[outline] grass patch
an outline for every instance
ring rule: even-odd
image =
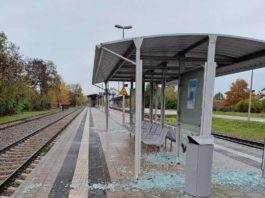
[[[3,124],[4,124],[16,121],[21,120],[32,117],[47,113],[51,112],[55,112],[59,110],[57,109],[50,109],[52,110],[39,111],[35,111],[23,112],[13,115],[0,117],[0,125]]]
[[[43,156],[44,156],[49,152],[53,145],[54,144],[49,144],[48,146],[44,148],[43,152]]]
[[[212,131],[215,133],[246,139],[254,141],[258,141],[263,142],[265,138],[265,123],[261,122],[250,121],[250,122],[238,120],[225,119],[217,118],[213,118],[212,121]],[[166,116],[165,121],[171,124],[175,124],[176,122],[176,117],[172,116]]]
[[[213,111],[213,114],[218,115],[225,115],[234,116],[247,117],[248,115],[248,113],[238,112],[227,112],[217,111]],[[265,113],[251,113],[251,117],[260,118],[265,118]]]
[[[246,139],[256,141],[261,141],[263,142],[265,138],[265,123],[252,121],[248,122],[246,121],[236,120],[213,118],[212,131],[216,133],[232,136]]]
[[[165,117],[165,121],[168,123],[172,124],[176,124],[176,115],[168,115],[166,116]]]

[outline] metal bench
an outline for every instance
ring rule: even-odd
[[[150,133],[149,135],[142,139],[142,142],[147,145],[153,145],[161,148],[161,146],[163,146],[165,138],[169,130],[169,129],[165,127],[163,129],[160,125],[155,132],[156,133]]]

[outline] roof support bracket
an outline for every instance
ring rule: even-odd
[[[102,49],[120,58],[128,62],[134,64],[132,65],[136,65],[136,62],[133,61],[125,57],[124,57],[121,55],[115,52],[114,52],[111,50],[104,47],[102,47]]]

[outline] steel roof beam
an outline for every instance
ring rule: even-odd
[[[170,66],[169,68],[169,66],[165,67],[161,66],[143,66],[143,69],[150,69],[148,70],[157,69],[163,69],[174,70],[178,70],[178,66],[174,67]],[[127,66],[123,66],[122,69],[129,69],[133,68],[134,70],[134,66],[132,65],[125,65]]]
[[[167,56],[156,56],[144,55],[140,57],[142,58],[140,59],[144,60],[148,60],[161,61],[177,61],[181,58],[183,58],[183,56],[173,56],[175,57]],[[199,57],[185,57],[185,62],[199,62],[203,63],[206,62],[206,56],[205,58]],[[235,59],[229,58],[216,58],[216,62],[221,62],[229,64],[231,64],[235,62]],[[133,55],[132,58],[134,57]]]
[[[119,72],[121,71],[118,72],[114,75],[115,77],[121,75],[127,75],[125,74],[131,75],[129,74],[134,75],[135,75],[135,71],[133,72]],[[142,72],[146,75],[162,75],[162,73],[160,72],[146,71],[148,72]],[[179,73],[177,72],[178,73],[175,72],[173,73],[169,73],[166,75],[174,75]]]
[[[161,82],[162,78],[160,79],[153,79],[153,83],[154,82],[157,84],[161,84]],[[167,79],[166,82],[168,82],[173,81],[178,79],[176,78],[169,78],[171,79]],[[111,82],[117,82],[123,80],[121,79],[111,79]],[[151,82],[151,79],[145,79],[145,82]],[[135,79],[131,79],[129,80],[135,82]],[[125,78],[124,81],[126,81]]]
[[[133,78],[134,80],[135,76],[131,76],[129,75],[127,76],[115,76],[109,80],[111,81],[113,79],[118,79],[119,78],[125,80],[123,79],[127,79],[124,81],[130,81],[128,80]],[[161,77],[159,76],[154,76],[154,79],[161,79]],[[150,75],[146,76],[145,74],[145,78],[148,78],[152,76]],[[170,76],[173,78],[175,76]],[[179,76],[177,75],[179,74],[175,75],[176,76]]]
[[[129,81],[129,79],[135,79],[135,76],[115,76],[109,80],[112,81],[114,79],[119,79],[127,81]],[[163,79],[160,77],[154,76],[153,79]],[[151,78],[151,75],[147,75],[149,76],[145,76],[145,79]],[[170,78],[174,78],[174,76],[169,76],[171,77],[167,77]],[[178,76],[177,74],[176,77]]]
[[[190,51],[201,45],[209,40],[208,36],[206,36],[206,37],[191,45],[185,49],[181,51],[175,55],[176,57],[179,56],[185,56],[185,54],[186,54]]]
[[[236,64],[237,63],[252,59],[258,58],[264,56],[265,56],[265,49],[252,53],[248,54],[235,59]]]
[[[112,71],[108,76],[106,80],[107,81],[121,68],[124,63],[125,65],[126,60],[122,59],[116,64],[116,65],[113,69]],[[132,43],[124,54],[123,57],[128,59],[133,53],[135,48],[133,41]]]

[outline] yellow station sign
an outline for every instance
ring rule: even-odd
[[[126,90],[125,87],[123,87],[120,92],[120,95],[124,96],[128,95]]]

